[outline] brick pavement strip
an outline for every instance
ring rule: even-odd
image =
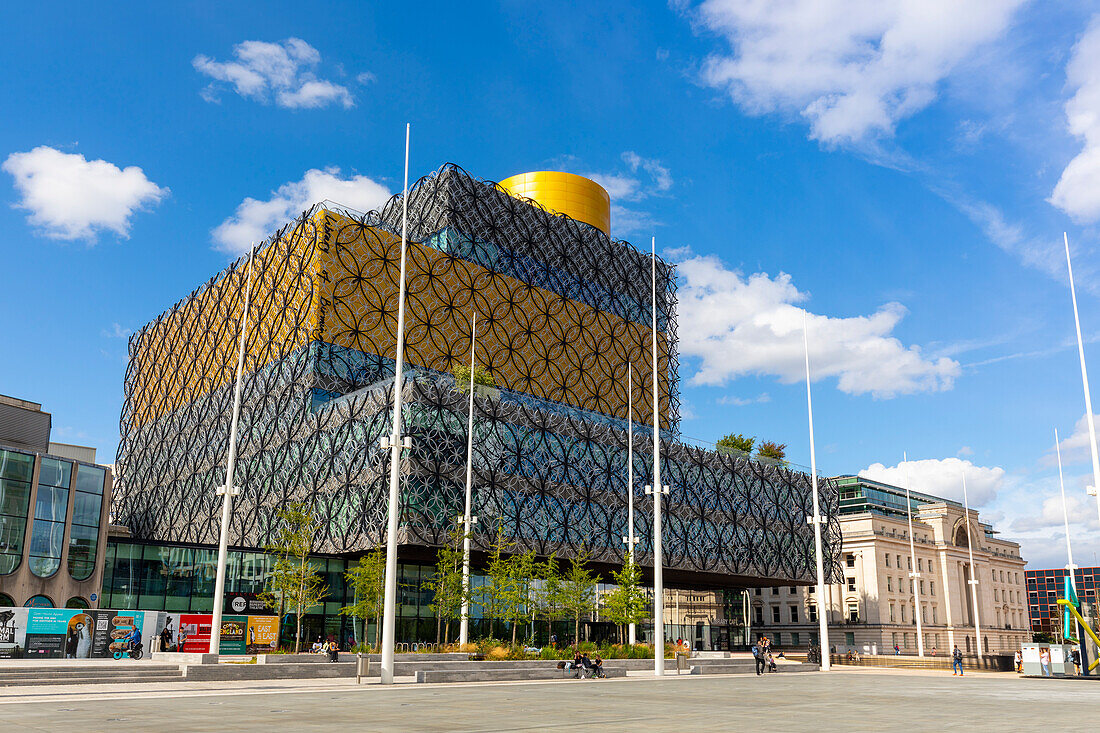
[[[762,676],[684,677],[504,684],[359,686],[341,681],[320,681],[310,684],[233,684],[229,691],[199,684],[145,685],[133,692],[106,691],[100,686],[83,692],[57,693],[55,688],[28,689],[23,701],[8,700],[0,705],[0,731],[178,731],[257,730],[456,731],[642,731],[655,730],[720,731],[765,729],[771,731],[871,731],[902,728],[906,731],[1057,729],[1061,731],[1087,730],[1100,700],[1100,684],[1053,680],[1022,679],[1010,674],[973,674],[960,679],[936,672],[859,670]]]

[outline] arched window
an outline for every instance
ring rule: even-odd
[[[969,547],[969,540],[966,522],[963,522],[958,525],[955,533],[954,544],[959,547]]]
[[[0,592],[0,607],[11,607],[15,606],[15,603],[11,596]]]
[[[48,596],[42,595],[35,595],[30,598],[24,603],[24,607],[37,608],[51,608],[55,607],[53,601]]]
[[[12,573],[17,569],[21,562],[24,551],[24,543],[34,466],[34,456],[7,450],[0,450],[0,575]]]
[[[100,518],[105,476],[105,470],[94,466],[80,465],[77,470],[74,498],[74,506],[70,532],[68,563],[68,570],[72,578],[79,581],[87,580],[94,571],[99,534]]]
[[[39,478],[31,536],[29,559],[30,569],[34,575],[44,578],[54,575],[60,567],[68,509],[69,491],[72,474],[72,463],[44,456],[40,461]]]

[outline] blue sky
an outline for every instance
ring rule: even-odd
[[[1080,561],[1091,564],[1100,549],[1096,505],[1083,494],[1091,470],[1061,237],[1067,230],[1074,254],[1087,356],[1100,368],[1100,7],[1083,1],[1051,5],[1008,0],[969,3],[712,0],[705,4],[419,3],[414,14],[402,6],[329,3],[303,11],[301,4],[120,4],[111,12],[49,3],[0,9],[5,28],[21,28],[0,49],[6,84],[0,86],[0,226],[5,271],[0,392],[40,402],[53,414],[56,440],[94,445],[110,460],[117,442],[127,336],[225,266],[244,243],[322,197],[365,208],[400,188],[404,123],[412,122],[411,174],[417,178],[449,160],[488,180],[551,167],[589,175],[604,183],[614,197],[613,234],[644,245],[650,235],[680,267],[683,434],[707,442],[734,431],[787,443],[792,461],[809,463],[801,348],[802,309],[809,313],[819,467],[828,474],[859,472],[896,481],[907,450],[915,488],[957,498],[965,470],[975,504],[1040,567],[1064,564],[1056,471],[1051,462],[1055,426],[1065,439],[1067,482]]]

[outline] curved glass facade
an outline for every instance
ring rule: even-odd
[[[30,546],[29,560],[31,572],[38,577],[50,577],[59,569],[63,546],[72,470],[71,462],[43,456],[41,463]]]
[[[78,468],[75,484],[74,503],[70,532],[68,560],[68,571],[74,580],[82,581],[90,577],[94,571],[105,477],[105,469],[81,464]]]
[[[28,514],[30,493],[34,467],[34,456],[9,450],[0,450],[0,575],[10,574],[18,568],[23,553],[25,533]]]

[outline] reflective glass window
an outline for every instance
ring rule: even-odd
[[[70,484],[72,466],[71,462],[61,460],[47,457],[43,457],[41,465],[39,479],[39,484],[43,485],[68,488]]]
[[[51,577],[59,568],[63,547],[72,469],[72,462],[46,457],[42,457],[35,503],[34,520],[31,531],[29,562],[32,573],[40,577]]]
[[[20,564],[24,550],[25,534],[34,464],[34,456],[7,450],[0,450],[0,575],[12,573]]]
[[[74,498],[74,504],[70,535],[68,567],[70,575],[76,580],[85,580],[93,574],[98,546],[98,540],[105,470],[94,466],[80,465],[77,469]]]

